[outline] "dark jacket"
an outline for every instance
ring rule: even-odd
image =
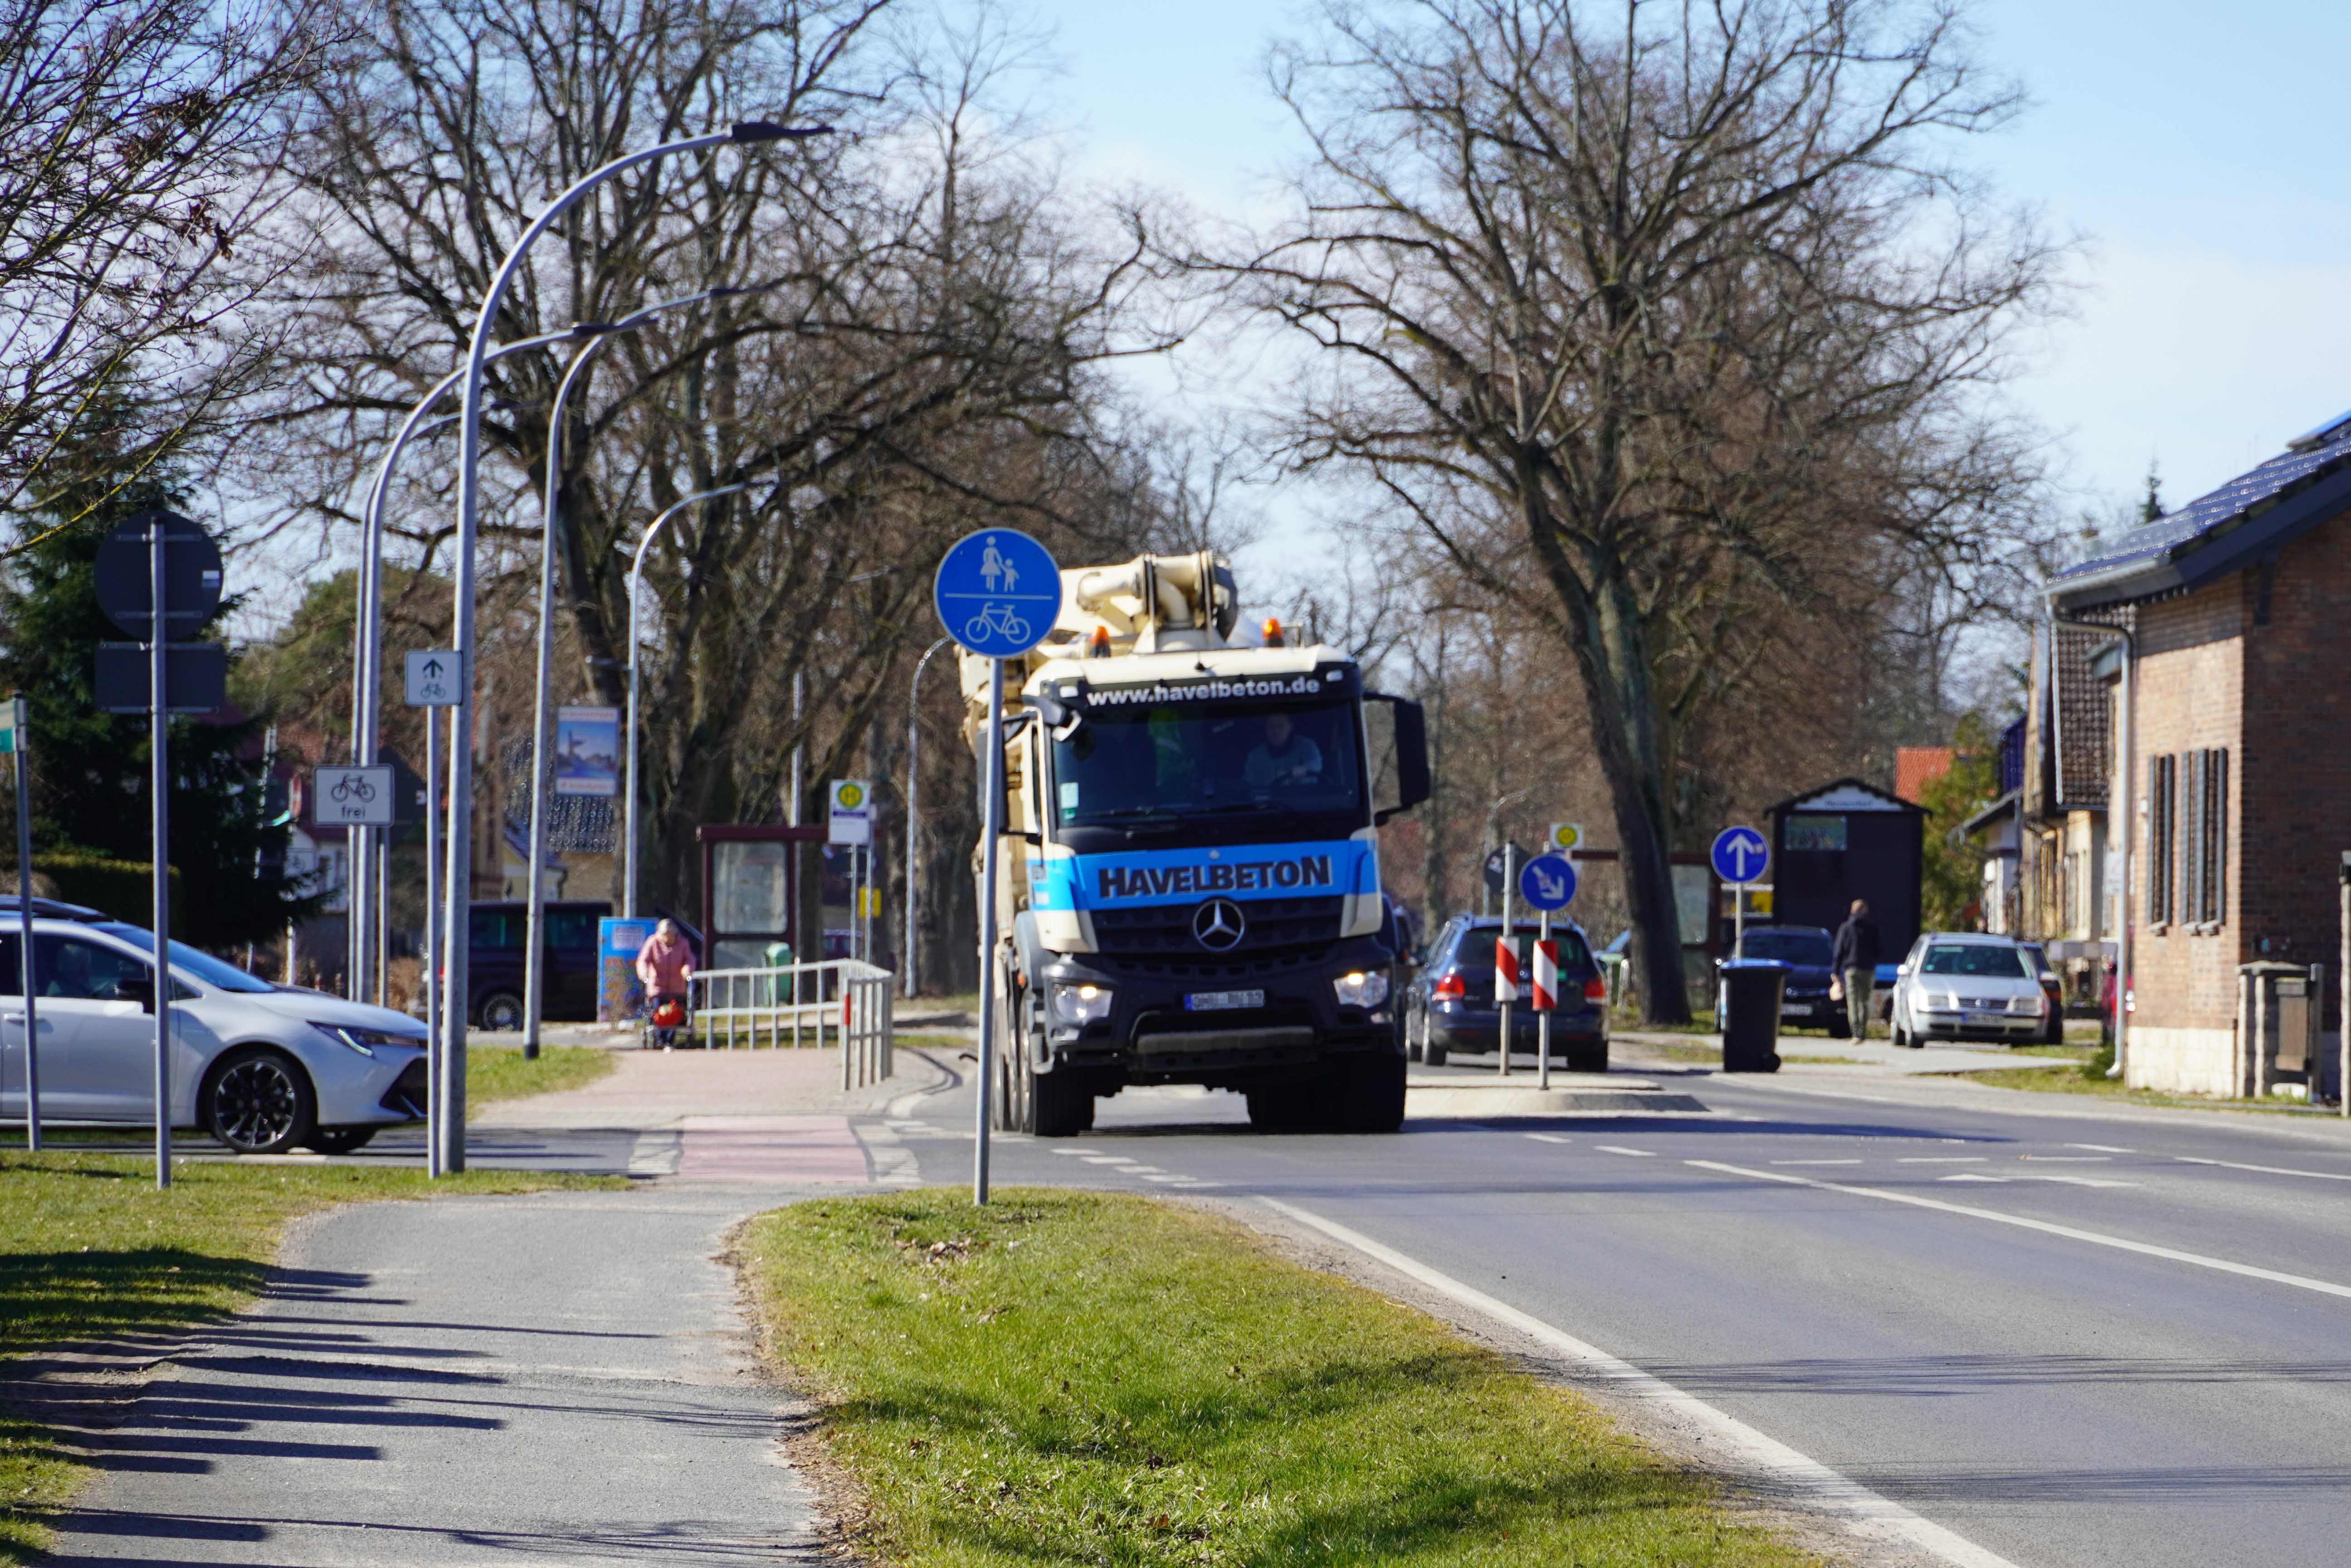
[[[1835,933],[1833,957],[1834,967],[1840,972],[1856,969],[1876,970],[1880,961],[1880,934],[1876,922],[1865,915],[1851,916]]]

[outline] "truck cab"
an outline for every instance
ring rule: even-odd
[[[1267,1130],[1393,1131],[1403,1119],[1405,1066],[1399,941],[1381,891],[1376,827],[1428,793],[1418,706],[1363,689],[1361,671],[1332,648],[1231,644],[1231,574],[1207,553],[1067,571],[1057,636],[1029,656],[1019,722],[1007,738],[1007,837],[999,847],[999,921],[1008,938],[992,966],[1003,1041],[998,1102],[1003,1125],[1048,1136],[1077,1134],[1091,1124],[1094,1100],[1134,1083],[1196,1083],[1245,1093],[1253,1124]]]

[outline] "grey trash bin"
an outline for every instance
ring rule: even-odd
[[[1735,960],[1720,967],[1727,1016],[1720,1021],[1724,1072],[1775,1072],[1782,1063],[1776,1051],[1778,1025],[1788,965],[1771,960]]]

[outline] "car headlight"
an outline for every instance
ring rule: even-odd
[[[1368,1008],[1376,1006],[1385,1000],[1390,987],[1385,971],[1358,971],[1341,976],[1333,981],[1337,1002],[1342,1006]]]
[[[426,1043],[422,1037],[347,1024],[310,1020],[310,1026],[328,1037],[364,1056],[373,1057],[377,1047],[407,1047],[422,1049]]]
[[[1075,1025],[1089,1024],[1109,1017],[1113,996],[1111,988],[1088,982],[1056,982],[1051,988],[1052,1008],[1056,1017],[1064,1023]]]

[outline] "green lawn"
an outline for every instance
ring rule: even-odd
[[[1965,1073],[1970,1082],[2018,1090],[2084,1095],[2118,1103],[2169,1108],[2211,1109],[2301,1115],[2317,1114],[2298,1102],[2229,1099],[2130,1089],[2104,1074],[2112,1059],[2106,1048],[2093,1044],[2018,1048],[2019,1053],[2067,1060],[2082,1064],[2078,1072],[2049,1068],[2006,1069]]]
[[[584,1087],[610,1074],[617,1067],[616,1052],[590,1047],[543,1045],[537,1060],[526,1060],[518,1047],[488,1046],[470,1041],[465,1054],[467,1120],[476,1118],[486,1106],[498,1102]]]
[[[1123,1195],[1009,1188],[985,1210],[942,1191],[811,1201],[760,1217],[742,1249],[774,1356],[820,1401],[828,1443],[864,1494],[861,1551],[903,1568],[1026,1564],[1189,1565],[1393,1563],[1505,1565],[1792,1565],[1816,1560],[1723,1510],[1707,1480],[1677,1469],[1621,1433],[1588,1401],[1536,1382],[1432,1319],[1350,1283],[1293,1265],[1243,1228],[1199,1211]]]
[[[144,1333],[181,1327],[233,1312],[260,1288],[286,1221],[319,1207],[358,1200],[626,1185],[616,1179],[476,1170],[433,1184],[417,1171],[344,1166],[292,1166],[223,1161],[175,1164],[172,1190],[154,1189],[152,1162],[118,1155],[0,1154],[0,1360],[60,1340]],[[88,1476],[87,1469],[31,1424],[0,1416],[0,1563],[26,1561],[40,1542],[40,1513],[60,1502]]]

